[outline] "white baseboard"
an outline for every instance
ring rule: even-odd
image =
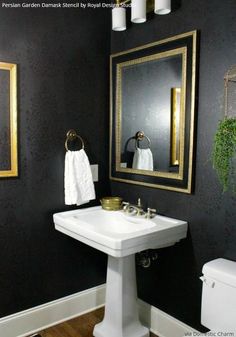
[[[66,297],[20,312],[0,319],[0,337],[24,337],[46,328],[91,311],[104,305],[105,297],[105,285],[101,285]]]
[[[140,319],[142,323],[146,326],[150,328],[151,332],[155,333],[158,337],[181,337],[186,336],[186,333],[194,333],[198,333],[200,332],[192,328],[180,321],[151,305],[139,299],[139,309]],[[198,334],[193,334],[196,335]]]
[[[34,333],[72,318],[94,310],[104,305],[105,301],[105,284],[59,299],[33,308],[0,319],[0,336],[5,337],[25,337]],[[140,318],[144,325],[150,328],[151,331],[160,337],[183,337],[186,332],[199,332],[179,321],[160,310],[140,300],[139,301],[139,306]]]

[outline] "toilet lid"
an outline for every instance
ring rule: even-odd
[[[236,287],[236,262],[234,261],[227,260],[222,258],[220,258],[209,262],[204,265],[202,271],[204,275],[212,278],[217,281],[222,282],[229,285],[233,287]]]

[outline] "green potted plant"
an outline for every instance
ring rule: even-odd
[[[235,165],[236,161],[234,161],[236,154],[236,118],[234,117],[229,118],[225,117],[221,122],[220,120],[217,131],[215,135],[213,147],[213,166],[216,170],[220,181],[223,187],[223,191],[231,190],[236,194],[236,186]]]

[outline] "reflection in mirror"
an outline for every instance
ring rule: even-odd
[[[0,62],[0,177],[6,177],[17,176],[18,169],[17,168],[17,121],[16,98],[16,65],[8,63]]]
[[[181,48],[170,52],[153,55],[151,57],[136,59],[132,61],[127,61],[120,65],[120,94],[122,97],[122,101],[120,113],[121,123],[121,167],[168,172],[178,172],[179,168],[179,160],[173,163],[173,157],[179,155],[180,140],[179,133],[179,120],[177,120],[177,102],[180,106],[180,96],[173,95],[173,88],[182,87],[185,83],[183,68],[183,64],[185,61],[185,49]],[[143,130],[146,136],[150,139],[151,147],[144,141],[140,142],[137,150],[135,146],[136,142],[132,142],[131,140],[138,130]],[[142,165],[135,165],[138,157]],[[180,109],[178,111],[180,117]]]
[[[173,166],[179,166],[180,150],[180,125],[181,103],[181,88],[172,88],[171,91],[171,119],[170,124],[171,140],[170,147],[171,145],[170,154],[170,165]]]
[[[196,65],[197,32],[193,31],[163,40],[112,55],[110,59],[111,85],[110,91],[111,97],[110,158],[110,178],[114,180],[189,193],[191,193],[192,183],[192,170],[194,146],[195,83]]]

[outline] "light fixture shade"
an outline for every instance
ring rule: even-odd
[[[168,14],[171,12],[171,0],[155,0],[155,6],[154,10],[155,14],[163,15]]]
[[[146,0],[132,0],[131,7],[131,21],[134,23],[142,23],[146,21]]]
[[[117,31],[122,31],[126,30],[126,9],[121,7],[114,7],[112,10],[112,30]]]

